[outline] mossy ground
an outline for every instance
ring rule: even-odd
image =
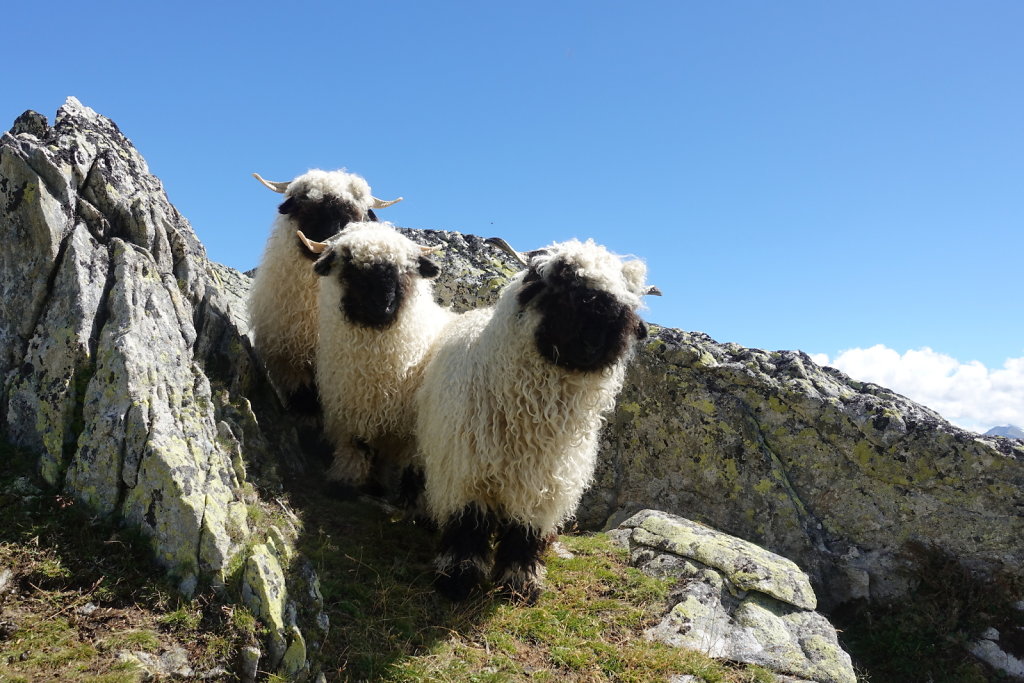
[[[640,632],[662,613],[668,586],[628,567],[624,555],[604,536],[565,536],[562,541],[576,555],[570,560],[548,555],[548,589],[535,607],[519,606],[491,593],[482,593],[466,604],[454,605],[436,596],[430,585],[434,535],[420,526],[392,519],[386,511],[362,501],[342,502],[308,492],[290,501],[302,519],[301,550],[316,566],[332,628],[320,651],[327,680],[446,681],[569,680],[657,681],[675,674],[694,674],[698,680],[732,683],[774,680],[765,669],[732,667],[696,654],[644,641]],[[34,474],[35,458],[0,444],[0,570],[13,569],[13,578],[0,598],[0,682],[60,680],[105,682],[141,680],[142,670],[118,657],[124,651],[159,653],[182,646],[197,674],[221,669],[215,680],[235,680],[241,646],[259,641],[260,627],[247,611],[209,592],[189,601],[181,599],[153,565],[144,541],[93,517],[71,500],[46,490]]]
[[[534,607],[515,604],[492,592],[482,592],[466,603],[455,605],[437,596],[430,585],[434,535],[407,523],[391,521],[385,513],[364,503],[319,500],[315,512],[307,505],[302,550],[316,566],[331,623],[330,637],[324,645],[323,658],[328,680],[437,681],[660,681],[676,674],[692,674],[704,682],[774,681],[772,674],[758,667],[734,668],[704,656],[643,640],[641,632],[663,615],[669,586],[628,567],[625,552],[614,547],[607,535],[562,536],[560,540],[574,555],[570,560],[547,553],[547,589]]]
[[[689,673],[701,681],[773,681],[771,673],[756,667],[733,667],[697,654],[647,642],[640,634],[664,612],[668,586],[628,567],[624,553],[604,535],[565,535],[560,539],[575,557],[547,556],[547,589],[536,606],[525,607],[486,591],[457,606],[439,598],[431,588],[431,560],[435,535],[363,501],[339,501],[320,495],[311,484],[289,501],[301,518],[300,551],[315,564],[331,626],[320,653],[328,680],[439,681],[600,681],[654,681]],[[0,682],[60,680],[108,682],[141,680],[142,671],[118,657],[122,651],[158,653],[183,646],[195,671],[223,670],[217,680],[234,680],[240,648],[260,640],[260,628],[253,616],[226,597],[209,593],[184,601],[154,566],[143,540],[92,516],[71,500],[46,489],[35,473],[36,458],[0,443],[0,577],[6,568],[14,573],[0,594]],[[920,587],[909,603],[887,607],[873,606],[832,615],[863,679],[871,681],[985,681],[999,678],[964,651],[963,646],[990,624],[1010,633],[1021,614],[1007,609],[1020,587],[995,581],[983,582],[939,551],[917,548]]]
[[[257,638],[255,622],[242,611],[207,593],[189,601],[178,597],[172,586],[160,579],[143,540],[91,516],[70,499],[46,490],[40,479],[34,477],[35,458],[0,443],[0,575],[10,570],[10,578],[0,596],[0,682],[56,680],[102,682],[139,681],[144,673],[137,666],[118,657],[123,652],[159,653],[181,646],[188,652],[190,663],[197,672],[234,668],[237,649]]]

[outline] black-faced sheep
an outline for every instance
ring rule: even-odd
[[[573,514],[594,472],[599,431],[606,413],[612,409],[636,341],[646,337],[646,327],[636,313],[645,289],[646,266],[638,260],[624,261],[594,243],[573,240],[528,254],[526,271],[516,276],[503,290],[494,308],[473,310],[453,320],[437,340],[416,397],[418,447],[426,477],[426,504],[441,530],[435,585],[441,593],[455,600],[463,599],[489,573],[491,534],[498,534],[491,575],[496,584],[531,602],[539,596],[543,550],[560,525]]]
[[[313,384],[317,322],[316,307],[318,280],[310,267],[311,255],[295,234],[301,230],[310,240],[323,241],[341,231],[352,222],[376,220],[373,209],[386,207],[400,200],[384,201],[373,198],[369,185],[360,176],[342,171],[311,170],[289,182],[269,182],[254,173],[257,179],[271,190],[285,195],[253,281],[248,304],[255,349],[265,364],[270,378],[285,403],[310,405],[316,399]]]
[[[422,378],[422,363],[436,336],[454,315],[434,302],[431,280],[440,270],[425,254],[431,250],[419,246],[385,223],[354,223],[326,244],[310,244],[311,251],[321,252],[312,269],[321,280],[318,301],[318,340],[316,356],[316,378],[324,414],[325,430],[336,448],[327,479],[352,487],[365,484],[373,464],[372,453],[378,453],[397,469],[408,464],[414,447],[412,397]]]

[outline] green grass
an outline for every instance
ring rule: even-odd
[[[628,567],[627,558],[604,534],[560,538],[575,556],[569,560],[547,554],[547,589],[534,607],[511,603],[494,593],[480,593],[463,604],[453,604],[436,595],[431,586],[434,535],[407,523],[392,521],[385,513],[359,502],[341,503],[313,497],[297,504],[303,510],[306,531],[299,543],[318,571],[332,632],[322,651],[328,680],[435,681],[508,681],[512,680],[587,681],[659,681],[676,674],[695,674],[699,680],[729,682],[774,680],[764,669],[731,667],[700,655],[644,640],[641,631],[661,618],[669,586]]]
[[[546,589],[536,605],[527,607],[486,592],[456,606],[437,596],[431,586],[435,534],[391,516],[366,502],[341,502],[319,495],[316,484],[292,488],[288,504],[300,519],[291,518],[279,504],[264,505],[250,486],[249,525],[263,535],[271,526],[299,529],[299,549],[317,571],[331,628],[322,643],[312,627],[305,632],[310,651],[317,651],[329,681],[660,681],[681,673],[709,683],[772,682],[772,673],[760,668],[727,665],[699,654],[645,641],[641,634],[663,614],[670,586],[629,567],[626,555],[603,534],[562,536],[561,541],[575,555],[567,560],[548,553]],[[121,651],[161,652],[172,646],[184,646],[197,672],[219,667],[234,672],[241,647],[260,642],[266,632],[254,616],[234,600],[208,593],[183,601],[152,563],[146,540],[98,518],[65,496],[46,490],[34,474],[35,458],[0,442],[0,567],[15,570],[15,592],[0,597],[0,683],[54,679],[111,683],[140,680],[141,671],[117,658]],[[947,555],[933,549],[913,548],[919,590],[903,604],[862,606],[832,616],[860,672],[869,681],[985,681],[993,674],[963,651],[963,646],[990,625],[1011,633],[1022,617],[1008,607],[1022,587],[1006,579],[981,581]],[[241,563],[229,577],[229,595],[238,595]],[[26,483],[40,488],[32,495]]]
[[[210,593],[185,602],[152,563],[147,541],[93,515],[72,500],[49,489],[34,475],[35,457],[0,442],[0,567],[14,570],[14,590],[0,596],[0,682],[60,680],[105,683],[140,680],[142,674],[135,665],[119,660],[120,652],[160,652],[172,646],[185,647],[195,668],[205,671],[219,665],[231,671],[239,645],[253,641],[252,634],[238,628],[227,612],[232,609]]]

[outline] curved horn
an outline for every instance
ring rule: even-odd
[[[296,233],[300,240],[312,253],[319,254],[323,253],[327,249],[328,245],[326,243],[313,241],[307,238],[301,230],[297,230]]]
[[[395,204],[403,200],[403,197],[388,201],[379,199],[371,196],[371,201],[370,208],[375,209],[386,208]]]
[[[285,193],[290,183],[291,182],[280,182],[268,181],[263,178],[257,173],[253,173],[253,176],[266,187],[271,190],[278,193]]]
[[[485,242],[490,244],[509,254],[514,259],[524,267],[529,267],[528,257],[527,255],[517,251],[510,246],[505,240],[499,237],[492,237],[484,240]]]
[[[661,296],[663,295],[662,291],[657,287],[652,285],[648,287],[646,291],[643,293],[644,295]]]

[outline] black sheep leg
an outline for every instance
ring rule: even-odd
[[[493,521],[490,516],[471,502],[461,512],[451,516],[443,525],[439,551],[434,563],[437,573],[434,582],[435,588],[444,596],[454,601],[464,600],[486,575]]]
[[[509,521],[504,523],[500,531],[497,545],[493,578],[496,584],[515,598],[520,599],[529,604],[535,604],[540,595],[542,578],[544,570],[541,556],[548,544],[548,539],[535,529],[516,522]]]

